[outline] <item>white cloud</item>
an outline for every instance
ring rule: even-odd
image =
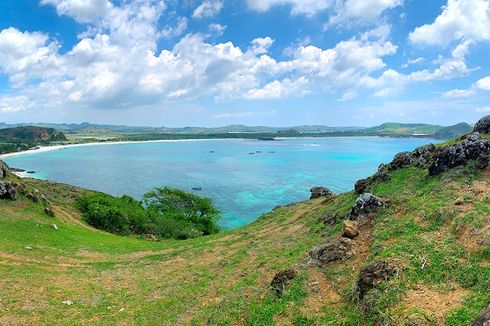
[[[290,6],[292,15],[304,15],[311,16],[321,12],[326,12],[330,15],[328,26],[350,22],[369,22],[374,20],[381,15],[387,10],[394,8],[403,4],[403,0],[247,0],[248,8],[261,12],[266,11],[276,6]]]
[[[423,57],[418,57],[416,58],[407,60],[407,62],[401,66],[403,67],[401,68],[406,68],[412,65],[415,65],[423,63],[426,59]]]
[[[410,41],[414,43],[421,43],[442,45],[446,45],[453,41],[463,40],[464,41],[468,40],[481,41],[490,39],[490,0],[448,0],[447,5],[442,8],[442,13],[437,17],[433,23],[421,26],[415,29],[409,36]]]
[[[76,20],[82,23],[87,23],[92,22],[105,15],[112,5],[108,0],[41,0],[41,4],[46,5],[51,5],[55,7],[59,15],[66,15],[72,17]]]
[[[222,0],[204,0],[201,5],[198,6],[194,11],[192,16],[195,18],[199,19],[206,18],[211,18],[219,14],[223,7],[223,3]]]
[[[220,36],[223,35],[227,27],[226,25],[216,24],[218,23],[213,23],[208,25],[208,29],[212,34],[216,36]]]
[[[446,98],[465,98],[473,96],[475,93],[476,92],[472,89],[454,89],[443,93],[442,96]]]
[[[177,24],[174,26],[168,26],[163,29],[161,33],[162,37],[166,38],[170,38],[174,37],[179,36],[184,33],[184,32],[187,28],[188,24],[188,21],[186,17],[179,17],[177,20]]]
[[[262,12],[266,11],[270,9],[275,6],[291,5],[292,9],[292,14],[301,14],[312,15],[320,11],[325,10],[329,8],[334,4],[334,0],[245,0],[250,8],[257,11]]]
[[[272,45],[274,41],[273,39],[269,37],[264,37],[266,38],[257,38],[252,41],[252,45],[254,53],[259,54],[263,54],[267,53],[269,49]]]
[[[478,88],[482,90],[490,91],[490,76],[488,76],[484,78],[477,81],[475,85]]]
[[[329,19],[329,25],[334,25],[346,22],[367,22],[375,20],[378,17],[385,11],[402,5],[404,0],[347,0],[338,2],[335,10],[336,14]]]
[[[475,112],[480,113],[490,113],[490,106],[485,106],[483,107],[482,107],[475,109]]]

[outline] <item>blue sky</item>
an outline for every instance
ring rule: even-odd
[[[278,126],[312,124],[369,126],[389,121],[438,123],[447,125],[463,121],[472,123],[485,114],[490,114],[490,0],[164,0],[3,0],[0,4],[0,122],[83,122],[162,126],[218,126],[237,123]]]

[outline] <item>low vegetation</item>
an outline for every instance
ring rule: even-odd
[[[144,195],[144,201],[140,202],[127,195],[118,198],[102,193],[94,193],[86,195],[77,200],[76,206],[83,214],[83,218],[89,225],[102,230],[121,235],[140,235],[165,239],[187,239],[217,233],[219,229],[217,222],[219,218],[219,213],[212,203],[211,199],[197,196],[180,190],[167,188],[158,188]]]
[[[210,203],[194,204],[196,199],[173,189],[156,189],[140,203],[129,197],[116,198],[65,185],[29,179],[20,180],[10,174],[5,179],[12,184],[22,182],[29,193],[42,188],[56,215],[52,218],[43,211],[43,207],[20,194],[17,201],[0,200],[0,324],[97,324],[235,325],[471,325],[490,303],[490,167],[482,167],[481,161],[471,159],[431,176],[427,167],[430,163],[419,159],[408,162],[409,155],[400,156],[382,172],[387,174],[368,184],[368,191],[374,194],[350,192],[276,208],[246,227],[183,241],[172,239],[156,241],[101,232],[84,223],[89,220],[87,212],[104,212],[105,220],[96,219],[101,228],[123,234],[136,233],[130,223],[105,223],[114,215],[136,220],[138,215],[179,216],[178,220],[199,222],[203,211]],[[319,248],[333,248],[333,244],[346,246],[322,262],[315,258]],[[362,198],[371,199],[374,208],[367,211]],[[476,140],[486,147],[486,135]],[[437,147],[432,154],[443,155]],[[130,218],[128,212],[140,212]],[[211,208],[209,217],[217,215]]]

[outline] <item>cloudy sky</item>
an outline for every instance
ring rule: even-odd
[[[490,0],[77,0],[0,0],[0,122],[83,122],[161,126],[217,126],[235,123],[278,126],[305,124],[349,125],[366,126],[388,121],[452,124],[460,121],[473,122],[490,111]]]

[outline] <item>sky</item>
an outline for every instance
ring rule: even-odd
[[[232,124],[283,126],[318,124],[333,126],[371,126],[390,121],[435,123],[449,125],[463,121],[473,123],[490,112],[490,0],[0,0],[0,122],[84,122],[146,126],[222,126]]]

